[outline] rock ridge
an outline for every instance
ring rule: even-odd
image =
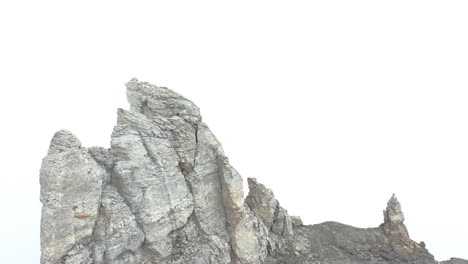
[[[41,224],[41,263],[62,264],[118,263],[217,264],[309,263],[318,264],[396,263],[439,264],[423,245],[412,241],[405,225],[401,206],[394,194],[388,202],[383,224],[375,228],[361,229],[330,221],[314,225],[304,225],[298,216],[291,216],[274,196],[273,192],[254,178],[247,178],[249,193],[244,195],[242,177],[230,164],[220,143],[202,120],[199,108],[191,101],[169,89],[133,79],[126,84],[130,110],[117,109],[117,123],[111,135],[110,149],[99,147],[83,148],[78,138],[68,131],[60,129],[52,138],[48,152],[42,163],[40,175],[42,211]],[[453,258],[440,264],[468,264],[466,260]]]

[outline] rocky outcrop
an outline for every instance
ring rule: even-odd
[[[465,260],[457,258],[451,258],[451,259],[447,261],[439,262],[442,264],[468,264],[468,260]]]
[[[52,139],[48,153],[43,162],[40,175],[42,211],[41,228],[42,262],[47,263],[58,263],[63,261],[63,257],[69,253],[75,255],[85,251],[83,245],[87,245],[93,241],[94,228],[99,218],[102,191],[107,174],[106,170],[96,162],[86,149],[82,148],[79,140],[69,132],[61,130],[57,132]]]
[[[285,237],[293,235],[292,221],[288,214],[287,210],[281,207],[270,189],[268,189],[263,185],[257,182],[256,178],[248,178],[249,193],[245,200],[246,203],[252,211],[255,216],[273,233]]]
[[[117,124],[112,132],[110,149],[95,147],[85,149],[72,133],[62,130],[54,135],[47,155],[43,161],[40,174],[42,211],[41,230],[41,263],[167,263],[176,264],[195,263],[199,264],[324,263],[350,264],[355,263],[437,263],[424,246],[411,240],[404,224],[404,217],[396,197],[391,198],[384,213],[384,223],[378,228],[362,229],[331,222],[314,225],[304,225],[299,217],[289,215],[270,190],[253,178],[248,179],[249,193],[244,195],[242,177],[230,164],[220,144],[203,121],[198,107],[189,100],[170,90],[133,79],[127,85],[127,96],[131,110],[118,109]],[[463,260],[453,259],[444,263],[467,263]]]
[[[390,200],[388,201],[386,210],[384,210],[384,218],[383,229],[385,234],[388,239],[391,246],[394,251],[399,253],[403,255],[409,255],[415,252],[415,251],[424,247],[411,240],[408,233],[407,229],[403,222],[405,220],[403,212],[401,210],[401,206],[397,199],[397,197],[393,194]]]

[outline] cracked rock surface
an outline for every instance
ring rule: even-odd
[[[439,264],[425,248],[425,244],[412,241],[405,226],[400,204],[395,196],[390,199],[384,212],[384,223],[377,228],[362,229],[332,222],[305,226],[299,216],[290,216],[270,190],[253,178],[248,179],[249,193],[244,195],[242,177],[230,164],[219,142],[202,120],[199,108],[189,100],[169,89],[132,79],[127,85],[127,96],[131,110],[118,109],[117,124],[112,132],[110,149],[98,147],[83,148],[79,140],[70,132],[61,129],[53,136],[47,156],[43,160],[40,175],[42,211],[41,228],[41,263],[91,264],[100,263],[227,264],[296,263],[323,264],[394,263]],[[452,258],[442,264],[468,264],[466,260]]]

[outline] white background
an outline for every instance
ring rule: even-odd
[[[426,242],[428,249],[440,260],[455,256],[468,258],[468,198],[467,187],[468,165],[468,5],[466,1],[337,1],[169,1],[127,2],[113,1],[0,1],[0,147],[1,159],[0,202],[0,258],[2,263],[38,263],[40,230],[39,171],[41,160],[55,131],[64,128],[76,134],[86,146],[108,146],[118,107],[127,108],[124,84],[133,77],[171,88],[191,99],[201,108],[204,119],[223,144],[232,163],[244,177],[254,177],[272,189],[283,206],[293,215],[300,215],[307,225],[332,220],[360,227],[378,226],[383,220],[382,212],[393,191],[399,197],[406,215],[408,228],[413,239]]]

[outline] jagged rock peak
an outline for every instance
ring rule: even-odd
[[[263,184],[258,183],[255,178],[248,178],[249,193],[246,198],[246,202],[256,217],[262,221],[271,231],[279,235],[288,236],[293,234],[292,221],[286,209],[282,208],[270,189],[266,188]]]
[[[425,245],[423,242],[419,244],[410,239],[409,232],[408,234],[407,228],[404,223],[405,218],[403,213],[401,209],[401,205],[394,193],[388,202],[386,210],[384,210],[384,222],[383,226],[384,232],[388,239],[391,246],[396,252],[400,254],[405,255],[411,254],[418,250],[425,250]]]
[[[248,178],[249,194],[244,198],[242,177],[230,164],[220,143],[202,120],[199,109],[194,103],[169,89],[133,79],[127,83],[127,96],[131,110],[118,109],[117,123],[112,133],[110,150],[100,147],[84,148],[71,132],[60,130],[52,138],[49,150],[42,163],[40,175],[42,211],[41,224],[41,264],[102,264],[106,263],[127,264],[306,264],[396,264],[401,263],[424,264],[438,264],[425,248],[410,239],[404,223],[404,217],[399,203],[395,196],[391,198],[384,213],[384,222],[381,227],[362,229],[331,222],[314,225],[304,225],[299,217],[291,217],[274,196],[273,192],[254,178]],[[465,263],[458,258],[443,263],[451,264]]]
[[[58,130],[54,135],[51,141],[49,148],[49,154],[54,153],[56,153],[68,150],[74,148],[79,148],[81,147],[81,143],[79,139],[73,134],[70,132],[66,130]]]
[[[397,198],[395,194],[394,193],[388,202],[387,203],[387,207],[385,211],[384,209],[384,223],[391,225],[397,225],[403,223],[405,219],[404,220],[404,215],[402,211],[401,210],[401,205]]]
[[[150,117],[156,115],[158,115],[166,118],[170,118],[174,116],[178,116],[182,118],[186,121],[195,124],[201,121],[200,109],[191,101],[179,94],[165,87],[161,87],[144,82],[139,82],[135,77],[126,84],[127,90],[127,99],[130,104],[130,110],[142,113]]]

